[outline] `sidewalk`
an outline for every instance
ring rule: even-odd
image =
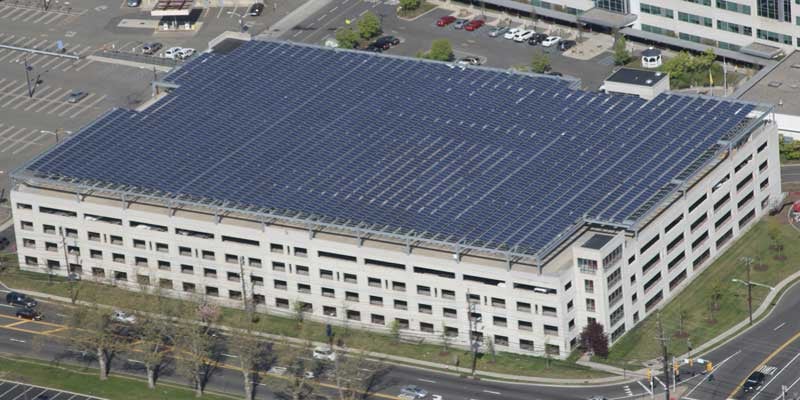
[[[295,9],[290,13],[269,27],[262,33],[254,37],[257,40],[265,40],[276,39],[299,24],[307,18],[320,10],[331,2],[331,0],[308,0],[305,4]]]
[[[566,386],[593,385],[621,383],[631,380],[619,376],[591,379],[566,379],[535,377],[505,374],[482,371],[475,371],[483,379],[539,384],[561,385]],[[409,358],[374,352],[369,352],[368,357],[398,365],[424,370],[449,373],[453,375],[470,375],[470,369]],[[41,299],[70,304],[69,298],[39,292],[9,288],[22,293]],[[304,344],[304,340],[259,332],[255,335],[272,340],[285,340],[291,343]],[[228,332],[244,332],[239,329],[218,325],[213,328]],[[618,370],[622,376],[621,370],[600,364],[596,364],[604,371],[614,373]],[[347,353],[355,350],[336,347],[338,350]],[[313,342],[313,346],[324,346],[328,343]],[[79,300],[77,304],[89,304]],[[180,322],[192,323],[192,321],[180,320]],[[0,285],[5,286],[1,281]],[[110,308],[112,306],[104,306]]]

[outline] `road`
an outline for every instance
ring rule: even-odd
[[[732,398],[737,399],[755,399],[772,400],[780,397],[782,385],[788,386],[790,393],[800,393],[800,320],[797,316],[797,311],[800,306],[800,285],[796,285],[787,291],[770,315],[745,333],[703,357],[718,363],[726,360],[715,372],[713,381],[704,380],[685,393],[685,399],[707,400]],[[762,389],[746,394],[742,393],[740,387],[744,380],[756,369],[768,374]]]
[[[794,184],[800,183],[800,164],[785,164],[781,166],[781,180],[783,184],[795,183]]]

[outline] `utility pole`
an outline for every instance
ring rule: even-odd
[[[669,377],[669,359],[667,343],[669,339],[665,336],[662,323],[660,310],[657,315],[658,326],[659,332],[659,337],[657,338],[660,342],[662,349],[663,367],[664,375],[665,399],[670,400]]]
[[[472,352],[471,375],[473,376],[475,375],[479,346],[479,342],[473,332],[477,331],[477,323],[473,316],[476,308],[475,304],[471,301],[469,289],[467,291],[467,307],[469,327],[468,336]]]
[[[746,266],[747,282],[748,298],[749,320],[749,324],[752,325],[753,321],[752,298],[752,293],[751,272],[751,266],[754,260],[750,257],[743,257],[739,260]]]

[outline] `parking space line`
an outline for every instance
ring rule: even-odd
[[[21,152],[25,149],[32,145],[37,145],[36,140],[38,137],[31,140],[26,140],[33,134],[37,134],[38,132],[37,130],[33,130],[33,131],[24,137],[20,139],[16,140],[14,144],[0,151],[0,152],[4,152],[10,149],[19,144],[22,144],[22,147],[17,148],[16,150],[12,151],[12,155],[15,155]]]
[[[12,399],[10,400],[17,400],[19,399],[29,391],[34,388],[30,387],[27,387],[24,391]],[[24,397],[27,398],[28,398],[28,396]]]
[[[2,149],[0,149],[0,153],[3,153],[12,148],[21,141],[25,138],[29,137],[31,134],[36,132],[36,130],[33,130],[26,135],[22,136],[18,138],[14,137],[18,135],[21,132],[23,132],[29,128],[21,128],[22,130],[7,138],[4,139],[3,142],[0,142],[0,146],[2,146]],[[26,319],[21,321],[15,322],[8,325],[6,327],[13,327],[28,322]],[[10,142],[7,146],[3,144],[6,142]]]
[[[16,17],[11,20],[13,21],[17,21],[21,18],[26,15],[30,12],[36,13],[36,10],[34,9],[26,9],[26,10],[19,14],[15,16]]]
[[[9,81],[8,84],[7,84],[1,88],[0,87],[0,92],[3,92],[4,91],[9,87],[15,83],[15,81]],[[0,94],[0,99],[2,99],[4,95],[1,93]]]
[[[39,66],[39,68],[45,69],[49,67],[52,64],[58,61],[62,61],[63,59],[59,57],[51,57],[50,56],[51,60],[42,65]]]
[[[33,111],[37,113],[38,113],[43,111],[46,107],[55,103],[60,104],[61,104],[61,101],[55,99],[59,98],[55,95],[54,98],[48,99],[40,99],[40,103],[41,102],[45,103],[40,107],[37,109]],[[62,96],[68,93],[70,89],[66,89],[64,93],[63,91],[60,96]]]
[[[58,115],[60,117],[64,116],[67,112],[75,110],[81,108],[81,103],[83,103],[96,94],[90,93],[88,96],[76,103],[65,103],[70,105],[65,109],[61,111]]]
[[[25,9],[19,8],[14,8],[12,11],[7,14],[3,15],[3,18],[8,19],[13,15],[19,11],[23,10]],[[12,19],[13,21],[13,18]]]
[[[44,24],[50,24],[54,22],[54,21],[60,17],[61,17],[62,14],[56,13],[54,13],[53,17],[44,22]]]
[[[60,109],[65,106],[70,107],[70,106],[74,106],[77,104],[72,104],[65,101],[61,101],[63,102],[58,102],[58,104],[52,109],[48,111],[47,110],[47,114],[51,114],[56,112]]]
[[[97,99],[92,103],[73,114],[68,117],[71,119],[76,117],[80,114],[89,109],[90,109],[96,105],[107,97],[107,95],[103,95]]]
[[[11,109],[15,110],[22,106],[22,105],[27,103],[29,101],[35,103],[38,99],[28,96],[20,101],[12,107],[11,108]],[[46,85],[42,89],[38,90],[37,89],[37,93],[41,91],[47,92],[45,91],[51,87]]]
[[[75,71],[80,71],[86,67],[94,62],[94,60],[87,60],[87,61],[83,63],[80,67],[76,68]]]
[[[38,98],[35,103],[28,105],[25,109],[24,107],[23,111],[28,111],[32,108],[37,105],[41,102],[49,102],[53,100],[51,99],[58,97],[57,94],[63,89],[60,87],[56,89],[50,93],[45,96]]]
[[[37,16],[38,16],[40,11],[36,10],[34,13],[22,20],[22,22],[28,22],[32,17]]]
[[[14,384],[11,388],[1,394],[0,393],[0,398],[2,398],[8,393],[15,389],[15,388],[19,386],[19,384]]]
[[[2,137],[8,132],[14,129],[16,127],[12,125],[13,126],[10,126],[2,132],[0,132],[0,138]]]
[[[31,21],[31,23],[35,24],[40,22],[43,19],[49,16],[49,13],[45,12],[44,11],[43,15],[35,20]]]
[[[11,103],[11,101],[15,100],[19,95],[15,93],[15,92],[26,89],[27,84],[23,82],[20,86],[14,89],[8,93],[2,94],[0,96],[0,101],[1,101],[7,96],[11,96],[11,100],[6,103],[2,105],[0,105],[0,108],[4,107]],[[27,93],[24,94],[27,95]]]

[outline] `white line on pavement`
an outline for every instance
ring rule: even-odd
[[[741,353],[741,349],[730,356],[716,364],[713,369],[711,373],[713,374],[713,372],[717,370],[724,364],[732,358],[737,355]],[[688,397],[689,396],[703,383],[707,381],[706,379],[700,379],[696,385],[689,391],[684,395],[684,397]]]
[[[11,309],[15,308],[14,306],[5,304],[0,304],[0,306],[9,308],[13,308]]]
[[[11,338],[8,340],[15,342],[21,343],[25,343],[25,341],[23,340],[12,338]]]
[[[791,364],[799,357],[800,357],[800,353],[798,353],[777,373],[765,384],[751,397],[751,400],[752,400],[756,399],[761,392],[771,383]]]
[[[318,18],[317,21],[319,21],[325,18],[326,16],[327,18],[327,14],[324,14]]]
[[[640,381],[636,381],[641,387],[645,389],[645,390],[648,394],[652,394],[652,393],[649,387]]]
[[[773,329],[773,331],[776,331],[786,325],[786,322],[784,322],[782,323]]]
[[[144,362],[138,360],[132,359],[127,359],[127,362],[133,363],[137,363],[144,364]]]
[[[68,117],[70,118],[74,118],[76,117],[83,112],[90,109],[96,105],[107,97],[106,95],[103,95],[87,106],[83,108],[82,108],[73,114]]]
[[[425,382],[429,383],[434,384],[437,382],[435,381],[426,379],[418,378],[419,381]]]
[[[495,395],[501,395],[501,393],[500,392],[485,390],[483,390],[483,392]]]
[[[238,358],[238,356],[230,354],[224,353],[221,354],[224,356],[230,358]]]

